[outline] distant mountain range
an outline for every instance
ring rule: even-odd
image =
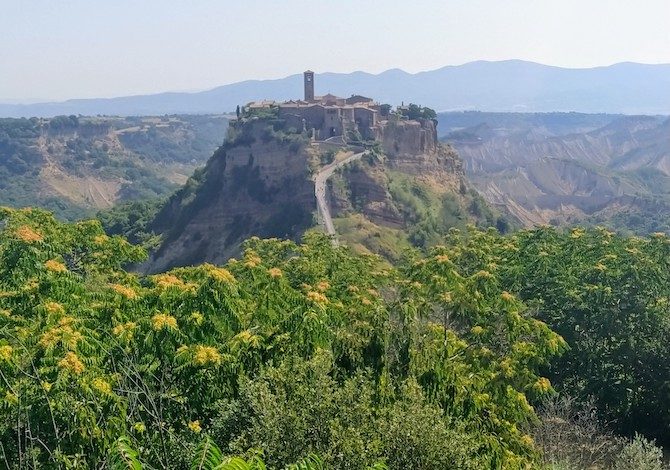
[[[317,74],[315,81],[318,94],[332,93],[343,96],[362,94],[390,104],[413,102],[434,108],[439,111],[460,110],[543,112],[556,111],[594,113],[653,114],[670,114],[670,64],[649,65],[634,63],[621,63],[609,66],[584,69],[569,69],[516,60],[494,62],[480,61],[413,74],[397,69],[392,69],[376,75],[362,72]],[[155,115],[185,113],[217,113],[233,111],[237,105],[260,99],[283,100],[302,97],[302,73],[275,80],[251,80],[222,86],[206,91],[194,93],[165,93],[104,99],[76,99],[63,102],[28,104],[0,104],[0,116],[9,117],[51,116],[68,114],[97,115]]]

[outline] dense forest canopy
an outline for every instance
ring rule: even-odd
[[[538,431],[553,423],[542,419],[543,404],[565,393],[584,405],[590,402],[623,433],[642,432],[666,442],[668,438],[668,274],[670,242],[662,233],[649,238],[621,237],[604,230],[562,232],[545,228],[503,236],[492,230],[453,231],[443,244],[425,254],[411,253],[393,269],[373,256],[354,255],[347,247],[334,247],[326,236],[311,234],[300,244],[278,240],[249,239],[243,257],[222,267],[206,264],[146,277],[123,270],[123,265],[143,258],[143,250],[116,236],[108,237],[97,220],[64,225],[42,210],[3,210],[0,250],[0,440],[9,468],[28,466],[89,467],[133,462],[159,468],[186,468],[199,458],[213,464],[237,463],[248,468],[385,468],[538,468],[553,458]],[[612,467],[624,461],[660,465],[657,449],[640,437],[630,444],[612,437],[610,454],[598,457],[602,468],[657,468],[661,467]],[[575,438],[574,447],[587,445]]]

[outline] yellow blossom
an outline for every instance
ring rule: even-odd
[[[58,364],[61,369],[64,369],[78,375],[82,373],[85,369],[84,365],[80,360],[77,355],[73,352],[68,352],[65,356]]]
[[[524,434],[520,439],[522,444],[528,447],[532,447],[534,444],[534,442],[531,436],[527,434]]]
[[[218,267],[207,263],[204,267],[206,271],[211,277],[220,282],[225,283],[231,283],[235,282],[235,278],[227,269]]]
[[[41,384],[42,388],[47,392],[48,392],[51,390],[52,386],[52,384],[48,382],[44,381],[42,381]]]
[[[204,320],[204,316],[199,312],[194,312],[190,315],[189,319],[194,323],[197,325],[201,325]]]
[[[16,232],[16,236],[23,241],[29,243],[36,242],[40,242],[43,240],[43,236],[38,232],[26,225],[25,225],[18,228]]]
[[[101,378],[96,378],[91,382],[92,387],[101,393],[105,395],[110,395],[112,394],[112,390],[111,386],[108,382]]]
[[[329,282],[325,281],[321,281],[317,283],[316,288],[318,291],[323,292],[324,292],[330,288],[330,286]]]
[[[0,346],[0,360],[6,361],[10,361],[12,355],[13,349],[11,346],[7,345],[2,345],[4,346]]]
[[[134,289],[118,284],[111,284],[110,287],[111,289],[124,297],[130,300],[137,299],[137,294]]]
[[[327,302],[328,300],[326,296],[319,292],[313,291],[311,291],[307,293],[307,298],[311,301],[318,304],[322,304]]]
[[[448,255],[437,255],[435,258],[438,263],[447,263],[450,259]]]
[[[191,431],[197,434],[201,432],[202,429],[200,424],[199,421],[200,420],[195,420],[188,423],[188,426]]]
[[[195,364],[200,366],[209,365],[207,364],[219,365],[221,361],[221,356],[217,349],[213,347],[209,346],[197,345],[195,348],[194,357],[193,359]]]
[[[281,269],[277,268],[271,268],[268,270],[268,274],[273,278],[278,278],[282,277],[282,273]]]
[[[95,244],[101,245],[105,243],[109,238],[107,235],[96,235],[93,240]]]
[[[113,335],[120,337],[121,336],[125,336],[127,340],[132,338],[133,331],[136,327],[136,322],[127,322],[122,324],[116,325],[112,330]]]
[[[252,251],[248,251],[245,255],[245,259],[244,266],[248,267],[249,268],[253,268],[261,264],[262,260],[261,259],[256,253]]]
[[[70,317],[64,317],[61,321],[59,325],[48,330],[43,333],[40,339],[39,344],[46,349],[53,347],[60,342],[69,349],[74,349],[82,338],[82,334],[72,328],[71,323],[75,320]]]
[[[504,291],[501,293],[501,297],[504,301],[509,302],[513,301],[515,296],[506,291]]]
[[[593,267],[597,270],[603,272],[607,269],[605,265],[601,263],[598,263]]]
[[[176,287],[181,288],[185,286],[184,282],[180,279],[174,275],[170,274],[160,274],[153,277],[153,280],[156,286],[162,289],[166,289],[172,287]]]
[[[52,259],[45,262],[45,266],[48,271],[56,273],[62,273],[67,271],[67,269],[65,265],[57,260]]]
[[[51,301],[46,303],[45,302],[44,306],[47,312],[51,314],[62,313],[65,311],[62,305],[56,302]]]
[[[146,425],[142,422],[135,422],[133,426],[134,430],[139,433],[142,433],[146,431]]]
[[[253,334],[250,330],[244,330],[239,333],[233,337],[233,341],[237,343],[243,343],[250,346],[255,348],[259,347],[262,338],[258,335]]]
[[[544,377],[541,377],[534,383],[533,388],[535,390],[539,393],[545,393],[551,390],[551,385],[550,380]]]
[[[452,296],[451,292],[445,292],[440,295],[440,299],[444,302],[447,303],[451,303],[452,301]]]
[[[369,299],[365,298],[363,298],[361,302],[362,302],[364,306],[365,305],[367,306],[372,305],[372,303]]]
[[[478,277],[484,279],[489,279],[493,277],[493,275],[489,272],[485,270],[479,270],[475,275],[475,277]]]
[[[18,402],[18,397],[14,394],[9,391],[7,391],[5,395],[5,401],[6,401],[11,404],[17,404]]]
[[[476,335],[480,335],[484,333],[484,328],[478,325],[476,326],[475,326],[470,330],[472,334]]]
[[[166,329],[177,330],[177,322],[176,318],[168,314],[157,314],[152,317],[152,328],[157,331],[158,331],[168,328]]]

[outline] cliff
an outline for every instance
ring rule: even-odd
[[[356,150],[330,143],[313,142],[303,133],[285,129],[282,121],[271,116],[243,119],[233,125],[227,141],[212,157],[205,168],[193,176],[186,185],[170,199],[151,225],[151,229],[163,236],[163,243],[142,270],[156,272],[172,267],[204,262],[222,263],[239,253],[242,241],[252,236],[298,239],[307,229],[316,229],[316,206],[313,177],[327,163],[334,160],[341,161]],[[376,129],[376,141],[359,161],[348,164],[328,179],[328,197],[339,239],[359,250],[380,253],[388,258],[396,258],[405,247],[430,245],[453,226],[462,227],[470,221],[492,226],[497,220],[476,193],[466,187],[460,158],[452,148],[437,141],[435,122],[430,120],[412,121],[383,121]]]
[[[258,120],[232,130],[226,143],[216,151],[204,169],[195,174],[184,187],[173,196],[157,216],[150,229],[163,235],[163,244],[143,268],[148,271],[161,271],[171,267],[205,262],[222,263],[239,253],[241,241],[254,235],[264,237],[298,238],[312,222],[312,213],[315,208],[314,191],[307,165],[310,156],[308,142],[301,134],[287,135],[273,132],[266,121]]]
[[[453,147],[438,142],[435,122],[431,120],[400,120],[396,121],[383,121],[377,130],[378,150],[349,166],[333,179],[330,187],[337,231],[343,240],[360,250],[378,253],[390,259],[397,258],[404,249],[413,246],[425,246],[437,243],[450,228],[464,228],[468,222],[490,227],[497,224],[499,215],[490,209],[476,191],[470,189],[465,177],[461,160]]]

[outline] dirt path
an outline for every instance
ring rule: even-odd
[[[365,152],[361,152],[352,155],[339,162],[335,162],[325,167],[315,175],[314,179],[315,185],[315,194],[317,205],[317,211],[320,223],[324,225],[326,232],[330,235],[334,237],[334,242],[337,243],[336,233],[326,198],[326,183],[335,170],[351,162],[359,159],[363,156]]]

